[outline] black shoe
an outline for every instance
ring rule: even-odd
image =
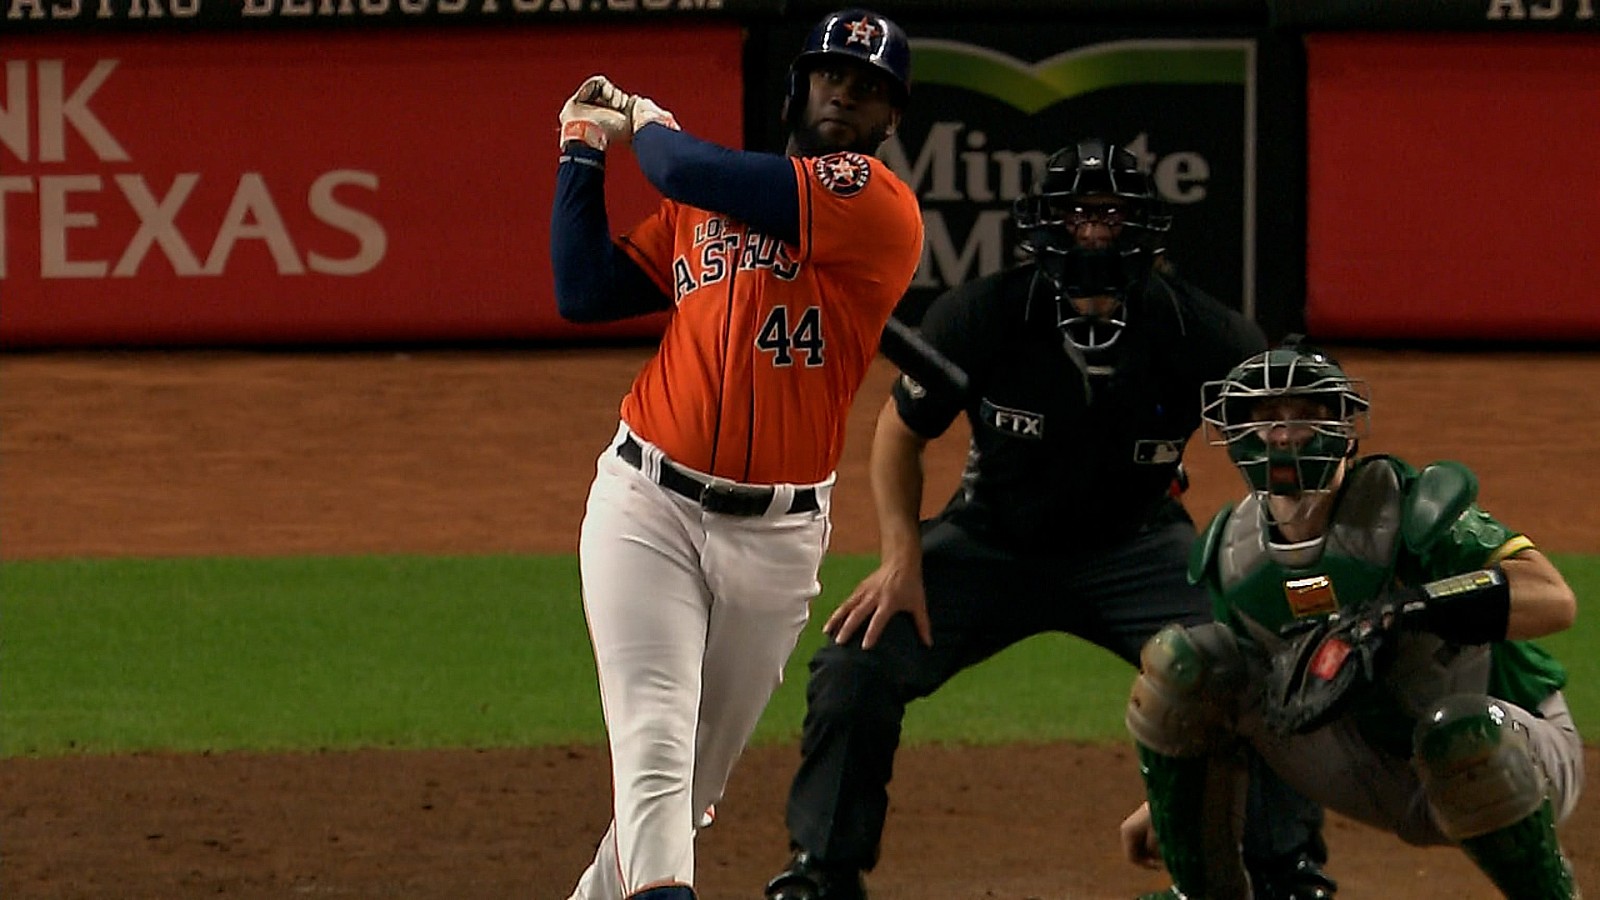
[[[867,896],[862,875],[858,869],[826,865],[816,861],[808,851],[801,850],[795,853],[788,867],[768,882],[765,889],[766,900],[866,900]]]
[[[1325,873],[1317,862],[1308,855],[1300,855],[1290,864],[1282,866],[1270,874],[1262,873],[1254,885],[1256,900],[1332,900],[1337,889],[1337,882]]]

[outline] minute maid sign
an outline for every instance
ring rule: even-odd
[[[922,202],[926,231],[923,259],[907,303],[914,318],[939,291],[1000,269],[1015,260],[1016,236],[1010,225],[1011,202],[1032,187],[1050,151],[1094,133],[1130,148],[1148,167],[1175,216],[1169,255],[1184,274],[1224,302],[1254,313],[1255,177],[1255,41],[1244,39],[1123,39],[1088,43],[1034,59],[1043,35],[993,28],[986,35],[968,26],[960,39],[913,39],[913,103],[901,131],[882,148],[883,159],[914,188]]]

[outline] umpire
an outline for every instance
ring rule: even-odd
[[[1198,426],[1201,386],[1267,346],[1258,326],[1177,277],[1162,256],[1170,219],[1132,153],[1100,139],[1084,139],[1051,155],[1033,194],[1018,199],[1013,216],[1030,261],[954,289],[934,300],[922,323],[923,337],[969,375],[970,391],[961,397],[901,376],[878,419],[869,465],[881,532],[881,561],[822,627],[833,639],[811,659],[800,764],[787,804],[792,859],[765,888],[769,900],[856,900],[866,895],[862,873],[876,863],[888,805],[887,789],[907,703],[935,692],[957,673],[1030,636],[1049,631],[1067,632],[1104,647],[1136,667],[1142,644],[1166,623],[1209,621],[1209,600],[1185,576],[1196,528],[1180,502],[1183,448]],[[1245,854],[1258,898],[1312,900],[1332,897],[1336,884],[1322,873],[1321,811],[1257,765],[1251,788]],[[967,465],[955,495],[936,517],[920,523],[924,448],[965,411],[972,434]]]

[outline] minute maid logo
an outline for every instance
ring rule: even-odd
[[[965,41],[923,38],[912,41],[914,100],[906,128],[883,144],[880,156],[915,192],[923,206],[925,230],[924,254],[911,288],[921,297],[997,271],[1014,260],[1008,225],[1012,202],[1032,187],[1050,153],[1088,122],[1140,158],[1164,200],[1179,208],[1203,202],[1213,175],[1226,171],[1231,190],[1199,215],[1186,218],[1190,234],[1204,236],[1188,247],[1203,264],[1222,271],[1232,285],[1212,277],[1209,288],[1238,294],[1245,307],[1253,310],[1252,259],[1240,258],[1254,243],[1253,221],[1221,218],[1224,210],[1253,210],[1255,41],[1247,39],[1133,39],[1090,44],[1030,62],[994,48]],[[1152,146],[1151,132],[1183,146]]]
[[[1253,63],[1252,41],[1136,40],[1106,42],[1072,50],[1030,64],[999,51],[968,43],[937,39],[919,39],[911,41],[915,87],[936,84],[962,88],[993,97],[1030,116],[1062,101],[1107,88],[1129,85],[1190,84],[1247,84]]]

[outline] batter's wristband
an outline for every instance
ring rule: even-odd
[[[560,138],[560,145],[564,148],[568,141],[579,141],[597,150],[603,151],[607,149],[609,140],[604,130],[596,123],[585,120],[578,119],[567,122],[563,125]]]
[[[1501,568],[1495,566],[1426,583],[1417,588],[1414,595],[1401,609],[1402,620],[1459,644],[1483,644],[1505,639],[1508,630],[1511,598],[1509,585]]]

